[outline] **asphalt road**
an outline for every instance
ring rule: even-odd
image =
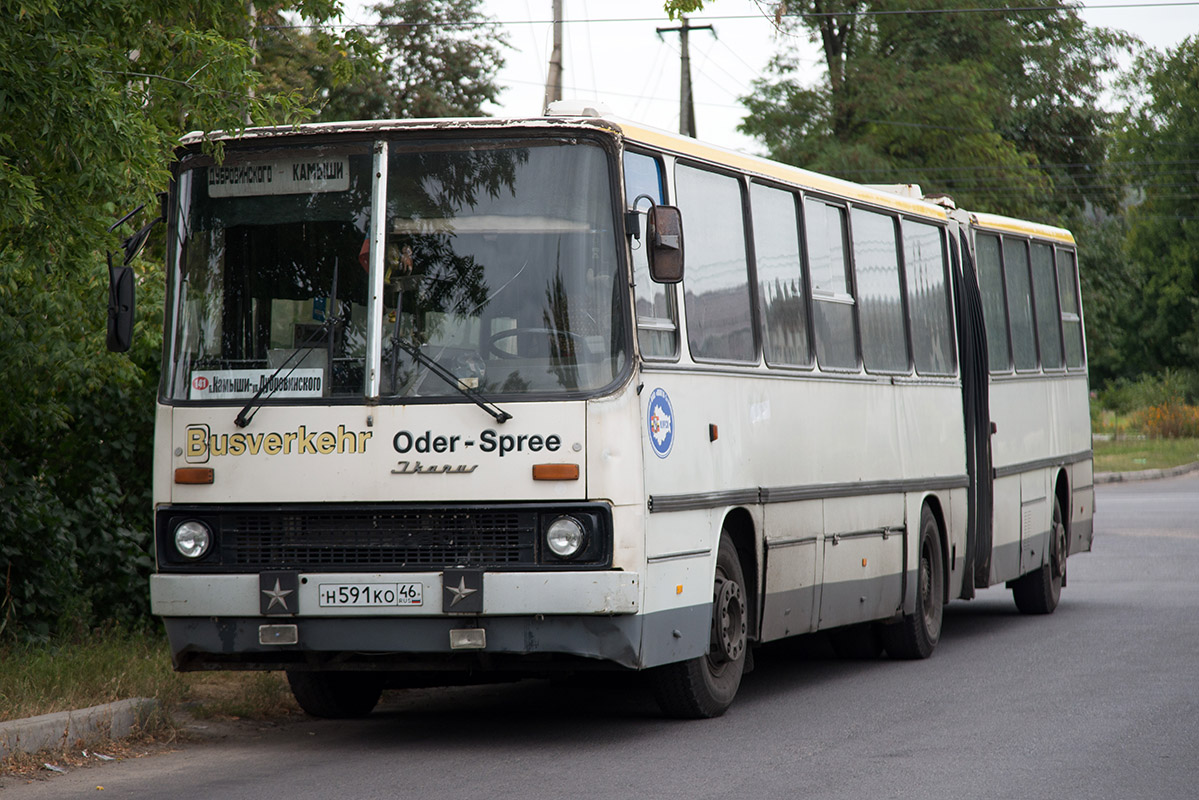
[[[372,798],[1034,798],[1199,798],[1199,528],[1199,474],[1161,481],[1098,487],[1095,551],[1071,559],[1061,606],[1049,617],[1022,617],[1002,587],[947,607],[941,646],[924,662],[837,661],[819,636],[762,651],[733,708],[717,721],[679,722],[660,719],[650,696],[628,680],[564,684],[534,681],[510,685],[436,690],[393,695],[368,720],[352,722],[302,721],[263,731],[248,725],[241,734],[146,758],[82,769],[31,784],[3,783],[3,799],[97,797],[135,797],[361,800]]]

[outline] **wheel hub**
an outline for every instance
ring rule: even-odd
[[[1065,526],[1055,518],[1053,532],[1053,544],[1050,563],[1053,577],[1062,577],[1065,572],[1065,566],[1067,547]]]
[[[737,582],[718,578],[716,582],[713,617],[713,655],[718,662],[732,662],[740,658],[745,650],[747,638],[747,617],[743,591]]]

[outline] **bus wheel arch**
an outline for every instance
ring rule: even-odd
[[[1071,540],[1071,522],[1073,501],[1070,489],[1069,476],[1067,472],[1063,467],[1058,473],[1055,484],[1055,494],[1062,511],[1061,522],[1064,528],[1066,547],[1063,557],[1063,569],[1064,571],[1064,559],[1069,555]],[[1063,586],[1067,585],[1065,579],[1067,575],[1063,572]]]
[[[922,504],[919,527],[917,531],[916,602],[911,613],[903,614],[900,620],[881,626],[880,633],[886,651],[893,658],[914,660],[930,657],[940,638],[945,600],[945,578],[944,529],[932,509],[932,504],[927,501]]]
[[[950,576],[953,556],[949,541],[949,528],[940,498],[933,493],[923,499],[921,517],[926,509],[931,513],[938,529],[941,550],[942,604],[950,602]]]
[[[1061,590],[1066,584],[1067,562],[1069,547],[1069,495],[1063,473],[1059,473],[1053,495],[1053,507],[1046,556],[1042,565],[1033,571],[1009,582],[1018,610],[1024,614],[1051,614],[1060,602]]]
[[[727,535],[732,541],[738,555],[745,584],[744,588],[748,601],[749,621],[749,638],[754,641],[759,640],[760,610],[760,601],[758,565],[759,561],[756,545],[757,537],[754,522],[749,512],[743,508],[735,508],[727,514],[722,524],[722,535]]]
[[[654,668],[650,674],[651,684],[659,706],[667,716],[688,719],[712,718],[723,714],[732,703],[744,674],[749,649],[753,603],[743,568],[744,558],[729,528],[722,527],[717,550],[714,574],[711,634],[708,652],[697,657]]]

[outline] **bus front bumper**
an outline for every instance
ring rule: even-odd
[[[523,669],[584,658],[635,669],[653,665],[644,658],[642,639],[647,626],[690,629],[706,643],[709,610],[705,607],[646,616],[639,613],[641,590],[638,574],[609,570],[592,572],[484,572],[477,605],[467,613],[457,613],[452,604],[460,579],[455,571],[428,573],[326,573],[292,575],[291,590],[271,584],[272,575],[191,575],[157,574],[151,577],[151,610],[164,619],[176,669],[276,669],[294,666],[359,669],[459,669],[500,668]],[[421,603],[382,608],[328,605],[330,587],[420,585]],[[282,591],[291,595],[287,613],[265,613],[270,598]]]

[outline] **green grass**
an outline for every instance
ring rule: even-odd
[[[1118,440],[1104,441],[1096,440],[1094,444],[1094,468],[1096,472],[1121,472],[1169,468],[1199,461],[1199,439],[1191,438],[1169,439],[1149,439],[1123,438]]]
[[[162,632],[131,632],[114,629],[67,641],[35,645],[0,643],[0,721],[89,707],[132,697],[146,697],[158,699],[167,716],[184,702],[195,716],[265,718],[299,712],[281,673],[231,672],[201,673],[175,673],[171,666],[169,647]]]
[[[49,644],[29,645],[7,643],[0,646],[0,721],[86,707],[133,697],[155,697],[167,705],[180,701],[186,692],[187,682],[171,669],[169,651],[163,636],[155,634],[108,630],[74,640]]]

